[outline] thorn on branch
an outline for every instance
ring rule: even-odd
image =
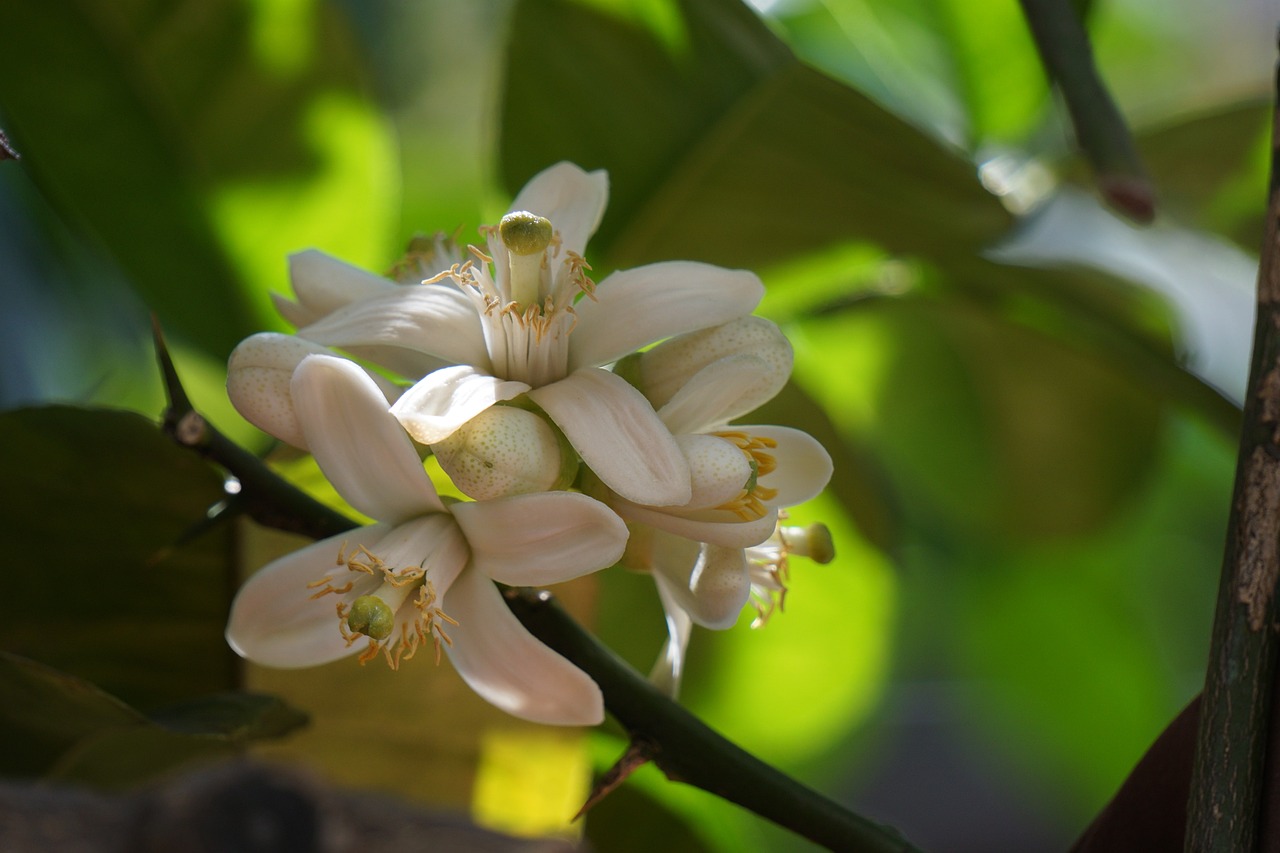
[[[0,161],[8,159],[17,160],[22,159],[18,153],[2,130],[0,130]]]
[[[586,801],[573,818],[574,822],[583,817],[587,812],[615,790],[639,768],[654,760],[658,751],[657,746],[642,738],[637,738],[632,740],[625,752],[605,774],[598,779]]]

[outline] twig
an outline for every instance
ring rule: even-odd
[[[1148,223],[1154,218],[1155,206],[1154,190],[1143,168],[1128,128],[1096,69],[1090,44],[1081,19],[1068,0],[1019,0],[1049,78],[1061,91],[1074,127],[1078,144],[1094,170],[1099,189],[1108,203],[1137,222]]]
[[[549,594],[528,590],[510,591],[508,604],[530,631],[583,669],[600,685],[608,708],[668,776],[717,794],[833,850],[855,853],[910,853],[917,850],[893,831],[850,812],[733,745],[656,689],[588,634],[551,602]],[[357,526],[354,521],[314,500],[271,471],[262,460],[230,441],[195,412],[183,391],[157,327],[155,344],[171,402],[162,428],[179,443],[235,475],[241,482],[241,498],[254,519],[265,525],[322,539]]]
[[[275,473],[259,458],[227,438],[196,412],[182,386],[164,342],[158,323],[153,317],[153,332],[157,354],[169,401],[162,420],[162,428],[174,441],[222,467],[240,482],[240,493],[228,502],[228,508],[243,512],[265,526],[297,533],[318,539],[339,533],[357,526],[355,522],[312,498]]]
[[[609,712],[627,729],[633,741],[644,743],[654,763],[671,779],[693,785],[739,805],[832,850],[871,853],[906,853],[917,850],[895,831],[853,813],[752,756],[710,729],[691,713],[665,696],[573,621],[552,600],[548,593],[521,589],[507,591],[508,606],[534,635],[590,675],[601,686]]]
[[[1279,128],[1273,124],[1273,162],[1266,226],[1257,287],[1257,316],[1237,469],[1215,618],[1190,797],[1186,850],[1247,852],[1255,849],[1259,822],[1268,719],[1277,654],[1277,580],[1280,575],[1280,192],[1276,192],[1280,173]],[[1280,123],[1280,112],[1273,111],[1273,123]]]

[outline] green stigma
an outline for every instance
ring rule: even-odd
[[[504,245],[514,254],[524,256],[532,255],[542,252],[551,242],[553,235],[552,225],[548,219],[526,211],[518,211],[505,215],[500,222],[499,232]]]
[[[744,491],[749,494],[755,491],[758,482],[759,472],[759,462],[753,458],[749,458],[748,462],[751,472],[743,488]]]
[[[394,627],[395,615],[391,608],[379,597],[372,595],[363,595],[353,601],[347,617],[348,628],[354,633],[363,634],[375,640],[383,640],[390,636]]]

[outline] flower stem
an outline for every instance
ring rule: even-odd
[[[1257,310],[1252,358],[1243,414],[1243,427],[1202,706],[1189,805],[1186,849],[1198,851],[1254,851],[1259,829],[1269,715],[1277,657],[1277,581],[1280,576],[1280,393],[1280,147],[1273,129],[1273,157],[1269,204],[1257,286]],[[1280,121],[1280,111],[1275,111],[1272,121]]]
[[[857,853],[906,853],[917,850],[895,830],[875,823],[848,810],[737,747],[659,691],[564,613],[547,592],[509,589],[506,601],[516,615],[535,636],[586,672],[601,686],[608,711],[626,728],[633,741],[643,743],[655,763],[670,779],[690,784],[735,803],[829,849]]]
[[[1137,154],[1136,147],[1124,120],[1104,84],[1093,61],[1093,52],[1081,19],[1068,0],[1019,0],[1047,74],[1062,93],[1075,130],[1077,141],[1095,173],[1099,189],[1109,204],[1137,222],[1148,223],[1154,218],[1154,191]]]

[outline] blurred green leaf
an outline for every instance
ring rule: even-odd
[[[100,242],[171,331],[222,359],[241,338],[275,322],[264,291],[247,291],[246,280],[284,284],[283,253],[335,235],[368,233],[354,227],[390,224],[369,216],[388,194],[388,156],[368,156],[384,145],[351,91],[354,72],[349,44],[330,7],[319,3],[251,4],[234,0],[143,0],[126,4],[94,0],[54,4],[21,3],[8,10],[0,36],[0,107],[27,169],[56,208]],[[349,239],[327,249],[350,249]]]
[[[1265,221],[1265,201],[1268,169],[1270,164],[1271,101],[1253,100],[1223,106],[1150,128],[1137,136],[1141,154],[1160,192],[1162,207],[1180,220],[1230,238],[1250,253],[1256,253],[1261,244]]]
[[[690,258],[738,267],[763,265],[859,235],[894,251],[934,257],[972,253],[1004,232],[1011,220],[998,201],[980,186],[973,165],[858,93],[801,64],[744,4],[731,0],[681,4],[689,44],[687,51],[673,57],[654,34],[567,1],[517,4],[506,79],[501,147],[504,183],[513,192],[536,171],[561,159],[611,171],[611,206],[592,249],[620,266],[668,258]]]
[[[88,679],[129,702],[145,709],[236,687],[239,667],[222,636],[235,578],[231,527],[196,532],[207,511],[225,497],[219,476],[197,456],[176,446],[152,423],[133,413],[52,406],[17,410],[0,415],[0,460],[11,496],[0,524],[0,536],[9,554],[3,578],[11,600],[30,603],[11,611],[0,627],[0,646]]]
[[[1142,480],[1153,457],[1153,439],[1162,411],[1160,399],[1102,357],[964,300],[923,298],[876,301],[866,310],[803,321],[797,339],[797,379],[824,405],[837,426],[879,456],[897,490],[897,503],[912,526],[953,536],[1019,541],[1084,532],[1104,522]],[[841,351],[840,360],[823,357]]]
[[[281,736],[305,723],[306,717],[270,697],[248,695],[216,696],[190,702],[164,716],[151,719],[90,683],[13,654],[0,651],[0,693],[7,699],[0,707],[0,774],[15,776],[35,776],[119,788],[173,768],[189,760],[231,755],[252,739]]]

